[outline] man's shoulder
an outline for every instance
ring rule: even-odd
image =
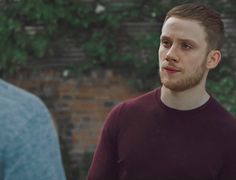
[[[232,133],[235,134],[234,138],[235,137],[236,138],[236,119],[217,99],[213,98],[212,98],[210,106],[207,113],[208,113],[206,118],[213,120],[210,122],[214,122],[214,126],[218,126],[223,134],[228,134]]]
[[[1,101],[0,102],[1,110],[9,108],[14,108],[21,109],[22,107],[27,108],[28,106],[28,108],[36,106],[40,106],[42,105],[42,101],[36,96],[27,91],[16,86],[0,79],[0,97]]]
[[[138,111],[143,112],[155,109],[157,108],[157,94],[159,90],[160,89],[156,89],[149,91],[141,95],[127,100],[121,103],[120,103],[118,107],[124,111],[129,112],[135,111],[138,112]]]
[[[9,165],[4,168],[4,174],[11,179],[41,179],[53,180],[58,179],[64,180],[64,172],[61,163],[60,151],[57,138],[57,134],[53,126],[51,119],[51,117],[42,101],[34,95],[24,90],[2,80],[0,80],[0,109],[1,107],[0,116],[0,152],[5,152],[0,154],[0,160]],[[0,171],[2,170],[0,166]]]
[[[123,101],[127,104],[131,105],[138,104],[142,104],[147,102],[154,101],[155,99],[156,94],[158,90],[159,89],[155,89],[150,91],[149,91],[141,94],[141,95],[131,98],[125,101]]]
[[[210,106],[207,107],[211,107],[208,110],[209,114],[213,115],[215,118],[220,120],[226,122],[234,124],[236,124],[236,118],[227,110],[225,106],[221,104],[218,100],[212,97],[211,100]]]
[[[5,132],[5,133],[16,132],[21,129],[22,129],[30,123],[46,123],[44,122],[38,122],[39,120],[35,117],[43,116],[47,117],[47,119],[50,117],[48,113],[47,109],[44,104],[39,98],[32,94],[7,82],[0,80],[0,109],[1,107],[0,116],[0,128],[1,134]]]

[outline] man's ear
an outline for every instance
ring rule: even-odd
[[[218,50],[211,50],[208,55],[207,59],[207,63],[206,64],[207,69],[214,69],[219,63],[221,59],[221,52]]]

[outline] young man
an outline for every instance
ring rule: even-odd
[[[0,157],[0,180],[65,180],[64,170],[63,169],[58,139],[50,114],[44,104],[37,97],[0,79]]]
[[[159,56],[160,75],[162,87],[136,98],[120,104],[114,108],[107,118],[88,176],[88,180],[184,180],[236,180],[236,121],[213,97],[208,94],[205,88],[206,80],[209,70],[213,69],[219,64],[221,57],[220,49],[223,41],[224,28],[220,16],[214,11],[203,5],[195,4],[185,4],[176,7],[170,10],[167,15],[163,26],[160,39]]]

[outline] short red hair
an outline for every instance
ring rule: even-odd
[[[173,8],[168,12],[165,18],[165,22],[168,18],[173,17],[194,20],[199,21],[204,28],[207,35],[207,37],[206,42],[207,40],[209,50],[215,49],[219,51],[222,47],[224,39],[224,25],[221,18],[220,14],[214,10],[209,8],[206,6],[202,4],[194,3],[188,3],[186,4],[180,5]]]

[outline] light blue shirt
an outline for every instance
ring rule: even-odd
[[[50,115],[47,109],[40,99],[33,95],[2,80],[0,80],[0,180],[65,180],[65,177],[61,159],[58,137],[56,132]]]

